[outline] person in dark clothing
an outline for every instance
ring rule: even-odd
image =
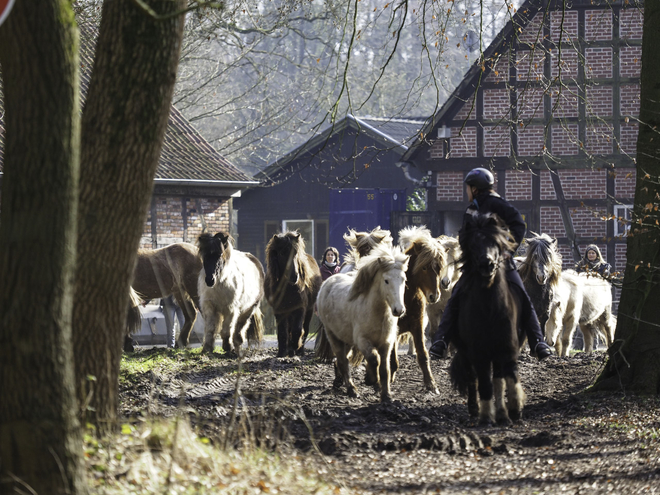
[[[471,202],[466,211],[466,216],[476,211],[480,213],[495,213],[506,223],[516,244],[516,250],[522,241],[526,231],[525,223],[517,209],[493,191],[494,177],[491,172],[483,168],[475,168],[468,173],[464,180],[468,197]],[[505,253],[504,256],[508,264],[506,276],[511,287],[515,287],[521,293],[522,309],[520,325],[525,330],[530,347],[531,354],[536,356],[540,360],[549,357],[552,353],[543,336],[537,316],[512,259],[513,253]],[[458,311],[458,301],[461,284],[460,277],[453,290],[438,328],[433,338],[433,342],[429,352],[433,358],[444,358],[450,341],[457,331]]]
[[[593,274],[597,274],[606,279],[610,279],[612,266],[604,260],[598,246],[591,244],[586,247],[584,257],[576,264],[575,269],[578,273],[584,272]]]
[[[327,247],[323,255],[323,259],[320,265],[320,269],[323,282],[329,277],[334,274],[339,273],[341,267],[338,261],[339,259],[339,254],[337,249],[333,247]]]

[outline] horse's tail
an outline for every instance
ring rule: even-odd
[[[454,356],[450,364],[449,373],[452,387],[459,392],[462,396],[466,396],[468,393],[468,387],[473,378],[470,365],[466,358],[464,357],[462,352],[458,351]]]
[[[328,339],[326,333],[323,323],[319,321],[319,326],[316,334],[315,345],[314,350],[316,355],[320,362],[325,363],[331,363],[335,356],[333,352]]]
[[[247,338],[249,344],[257,344],[262,342],[265,328],[264,329],[263,317],[263,313],[258,305],[255,310],[250,319],[250,323],[247,332]]]
[[[356,367],[360,365],[364,359],[364,355],[360,352],[356,346],[353,346],[350,351],[349,362],[349,364]]]

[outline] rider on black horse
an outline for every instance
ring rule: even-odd
[[[476,211],[483,214],[490,213],[495,213],[506,223],[516,243],[516,249],[520,245],[526,231],[525,223],[517,209],[493,191],[494,177],[491,172],[483,168],[475,168],[468,173],[465,178],[466,189],[468,198],[471,202],[466,211],[466,216]],[[544,339],[537,316],[512,259],[512,253],[504,253],[508,263],[506,277],[511,287],[516,287],[520,293],[522,306],[520,325],[525,330],[530,347],[531,354],[541,360],[551,355],[552,351]],[[461,283],[460,278],[455,286],[449,299],[438,328],[433,338],[433,342],[429,352],[433,358],[442,358],[446,357],[448,345],[457,332],[458,312],[458,300]]]

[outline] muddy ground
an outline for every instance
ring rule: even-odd
[[[154,372],[135,373],[121,383],[121,414],[129,419],[147,415],[171,416],[183,411],[206,437],[217,443],[224,442],[228,430],[233,433],[229,440],[237,445],[246,440],[269,447],[316,454],[320,474],[356,493],[590,493],[660,493],[660,401],[656,398],[639,398],[623,395],[583,393],[601,370],[606,356],[603,351],[587,355],[580,352],[569,358],[551,357],[541,363],[525,354],[520,359],[521,380],[528,397],[522,421],[511,427],[477,427],[469,421],[466,401],[451,388],[447,374],[449,360],[432,361],[432,370],[439,387],[439,395],[423,391],[422,376],[413,357],[400,355],[400,370],[392,387],[394,402],[381,405],[372,389],[363,384],[363,369],[353,369],[360,398],[348,399],[344,389],[334,391],[332,365],[319,363],[310,351],[301,358],[275,358],[276,348],[252,349],[242,363],[243,372],[239,374],[237,360],[205,357],[193,352],[142,348],[137,355],[169,353],[182,365],[176,373],[164,368]],[[240,393],[236,402],[237,379]]]

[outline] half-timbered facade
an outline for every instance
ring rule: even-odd
[[[402,159],[433,175],[433,185],[429,190],[429,209],[439,211],[446,234],[456,234],[467,202],[462,179],[468,170],[478,166],[491,169],[496,176],[497,191],[523,213],[529,230],[546,233],[558,239],[566,266],[572,266],[587,244],[596,243],[608,261],[620,272],[624,268],[626,223],[612,217],[625,219],[634,196],[636,140],[638,125],[643,10],[640,3],[625,1],[574,0],[570,2],[547,0],[528,0],[523,4],[455,91]]]

